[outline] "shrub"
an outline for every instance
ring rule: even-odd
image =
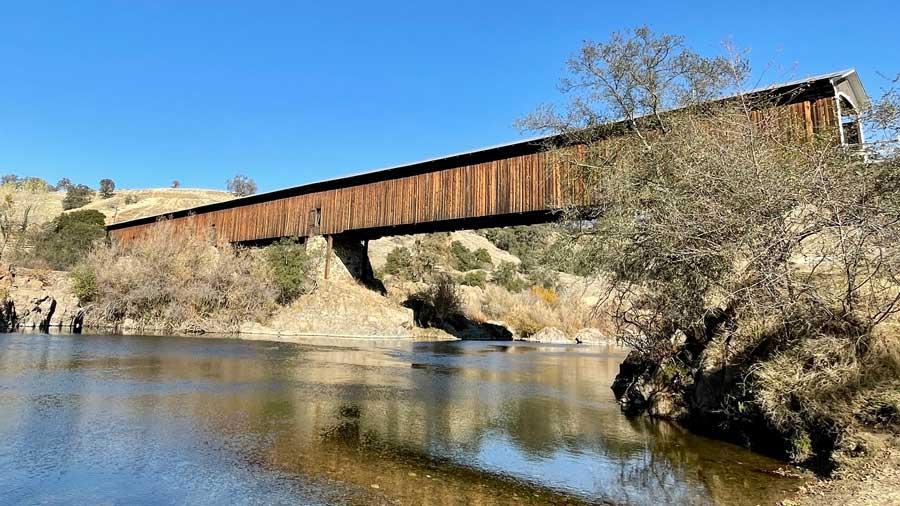
[[[538,287],[518,293],[512,293],[499,285],[488,285],[480,298],[480,306],[468,310],[467,315],[471,317],[477,315],[484,318],[506,322],[520,337],[526,337],[546,327],[557,327],[572,335],[579,330],[588,327],[599,328],[602,332],[612,334],[613,330],[612,320],[591,306],[583,302],[578,292],[560,293]]]
[[[522,281],[518,274],[516,264],[509,262],[501,262],[499,266],[493,271],[492,282],[493,282],[503,287],[511,292],[520,292],[526,287],[526,283]]]
[[[94,192],[91,188],[85,185],[80,184],[76,186],[69,186],[66,190],[66,196],[63,201],[63,209],[68,210],[82,207],[90,203],[93,197]]]
[[[67,191],[74,186],[69,178],[61,178],[55,187],[56,191]]]
[[[423,327],[438,327],[450,322],[455,317],[461,315],[462,299],[457,286],[449,276],[444,275],[437,278],[436,283],[410,296],[406,304],[414,309],[417,323]]]
[[[70,279],[72,283],[72,288],[74,293],[78,299],[79,303],[85,303],[94,301],[98,295],[97,279],[90,267],[84,264],[80,264],[74,268],[70,274]]]
[[[270,273],[273,282],[278,291],[278,302],[282,304],[288,304],[302,294],[310,292],[314,286],[314,280],[311,274],[311,264],[304,245],[300,244],[297,239],[285,238],[266,248],[264,254]]]
[[[165,332],[236,331],[243,322],[262,317],[270,312],[278,292],[267,273],[267,266],[252,255],[229,246],[215,247],[201,237],[176,234],[170,225],[161,222],[138,240],[124,245],[118,243],[93,249],[83,264],[96,279],[96,295],[93,302],[101,312],[101,318],[110,323],[118,323],[126,319],[134,321],[137,327]]]
[[[552,290],[556,288],[559,284],[559,273],[548,268],[540,267],[542,268],[535,268],[530,271],[528,275],[528,281],[533,286],[538,286]]]
[[[431,234],[416,241],[412,249],[401,246],[395,247],[388,255],[382,273],[392,275],[404,280],[413,281],[427,281],[431,279],[438,267],[444,263],[444,252],[441,246],[444,240],[441,234]]]
[[[559,294],[554,290],[550,288],[546,288],[542,286],[537,285],[532,287],[531,292],[542,301],[549,306],[554,307],[558,305],[559,301]]]
[[[112,197],[114,193],[115,189],[115,184],[113,180],[106,178],[100,180],[99,185],[99,192],[102,198],[106,199]]]
[[[137,196],[133,194],[128,194],[124,199],[124,203],[127,205],[135,204],[136,203],[140,200]]]
[[[44,226],[35,241],[32,256],[47,266],[59,270],[67,269],[84,259],[95,242],[102,239],[106,236],[104,215],[97,210],[84,210],[61,214]]]
[[[18,185],[20,189],[33,193],[40,192],[49,192],[53,187],[44,179],[37,177],[29,177],[31,176],[23,178]]]
[[[250,178],[241,174],[237,174],[232,179],[228,180],[226,185],[227,189],[235,195],[240,197],[244,196],[248,196],[256,193],[257,189],[256,183]]]
[[[479,248],[474,251],[475,260],[483,267],[492,265],[492,260],[490,255],[488,251],[484,248]]]
[[[484,235],[499,248],[509,252],[519,258],[522,262],[522,270],[527,272],[533,266],[540,265],[549,241],[551,230],[547,225],[534,225],[532,226],[521,226],[489,229],[485,230]]]
[[[383,273],[409,280],[413,278],[413,256],[409,249],[405,247],[399,246],[393,249],[387,256],[383,269]]]
[[[464,272],[480,268],[482,264],[478,260],[473,252],[467,248],[460,241],[453,241],[450,246],[450,253],[453,267],[458,270]]]
[[[487,276],[486,272],[480,270],[476,270],[465,273],[461,281],[462,285],[484,288],[487,280]]]

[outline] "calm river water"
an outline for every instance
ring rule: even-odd
[[[780,464],[730,445],[693,436],[668,425],[622,417],[608,388],[625,354],[614,349],[491,342],[417,343],[322,341],[314,345],[195,338],[0,334],[0,504],[412,504],[770,504],[799,483],[772,473]]]

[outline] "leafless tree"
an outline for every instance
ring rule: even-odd
[[[798,432],[797,411],[779,389],[791,389],[760,373],[772,357],[792,356],[802,369],[793,376],[819,385],[833,370],[828,359],[810,357],[807,342],[813,341],[860,366],[872,344],[877,328],[900,309],[900,161],[889,157],[873,162],[835,142],[835,132],[799,136],[783,110],[771,106],[781,97],[744,93],[751,68],[743,54],[729,50],[723,56],[703,57],[686,47],[682,38],[639,28],[599,43],[587,42],[569,62],[560,90],[571,99],[563,108],[543,107],[519,123],[526,129],[561,134],[569,148],[554,147],[549,156],[569,178],[573,188],[582,188],[592,206],[561,209],[570,229],[572,248],[596,274],[610,280],[609,298],[603,303],[611,310],[621,336],[641,356],[660,367],[669,363],[679,371],[741,362],[758,391],[753,400],[769,417],[769,423]],[[897,93],[890,92],[864,117],[870,124],[887,128],[898,125]],[[826,403],[812,394],[804,407],[821,415]],[[713,361],[710,349],[723,351]]]
[[[231,179],[227,181],[227,189],[234,194],[239,197],[251,195],[256,193],[257,189],[256,183],[250,178],[244,175],[238,174]]]

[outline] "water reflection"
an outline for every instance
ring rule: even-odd
[[[608,389],[623,356],[621,350],[524,344],[464,343],[317,342],[317,346],[245,341],[113,336],[49,336],[0,335],[0,492],[10,503],[217,503],[390,504],[566,504],[589,503],[642,504],[747,504],[770,503],[797,483],[771,474],[777,463],[731,446],[691,436],[670,425],[623,418]]]

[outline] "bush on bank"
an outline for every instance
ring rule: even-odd
[[[22,260],[27,264],[59,270],[69,269],[84,258],[97,241],[103,240],[106,236],[104,215],[97,210],[83,210],[61,214],[43,226],[35,235],[32,247]]]
[[[110,324],[120,324],[128,320],[135,327],[174,333],[181,333],[213,330],[226,332],[237,330],[243,322],[262,318],[273,309],[273,302],[280,293],[267,264],[249,252],[228,246],[214,246],[204,237],[187,238],[175,234],[170,225],[162,224],[149,231],[141,240],[124,245],[115,244],[95,248],[73,272],[72,280],[79,297],[99,312],[102,320]]]
[[[305,245],[301,244],[297,238],[285,238],[278,241],[264,250],[263,254],[269,270],[271,278],[278,292],[278,302],[285,305],[290,303],[299,296],[311,292],[315,285],[310,271],[311,263],[306,251]]]

